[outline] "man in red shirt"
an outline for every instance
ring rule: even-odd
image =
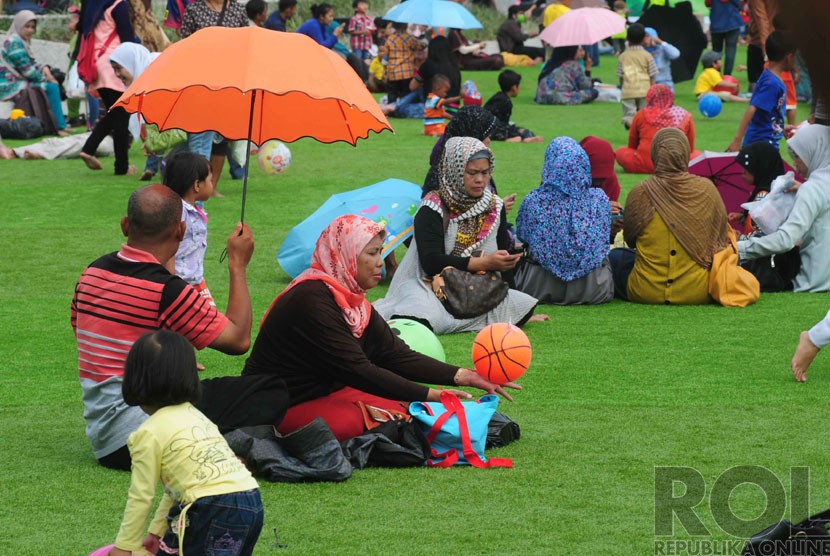
[[[194,288],[169,271],[185,230],[181,217],[182,206],[180,197],[165,185],[151,185],[135,191],[130,197],[127,216],[122,219],[121,228],[128,241],[120,251],[108,254],[93,262],[82,274],[76,287],[71,306],[71,324],[77,340],[86,432],[97,460],[109,468],[130,469],[130,460],[126,439],[148,417],[140,408],[126,405],[121,394],[124,362],[131,346],[144,333],[163,328],[180,333],[198,349],[209,347],[230,354],[245,354],[250,346],[252,311],[246,280],[246,269],[254,249],[252,234],[247,226],[239,224],[228,239],[229,297],[225,315],[204,300]],[[225,377],[202,381],[202,401],[198,407],[222,429],[259,424],[279,424],[287,403],[287,395],[279,382],[251,382],[248,377]]]

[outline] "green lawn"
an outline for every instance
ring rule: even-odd
[[[551,321],[526,327],[536,353],[515,402],[502,409],[522,425],[523,440],[497,452],[514,460],[513,470],[449,469],[363,470],[343,484],[261,484],[267,520],[256,554],[641,554],[654,552],[654,467],[670,465],[695,467],[710,487],[717,476],[734,465],[761,465],[785,479],[791,466],[810,466],[813,511],[830,506],[830,471],[824,463],[824,440],[813,427],[829,417],[830,361],[820,355],[806,385],[793,382],[788,366],[799,332],[823,317],[830,303],[830,294],[767,294],[749,308],[640,306],[616,301],[600,307],[544,307]],[[0,513],[2,554],[83,554],[115,539],[130,477],[96,465],[85,436],[74,340],[69,324],[69,304],[77,277],[90,261],[117,248],[122,240],[119,227],[129,193],[141,184],[133,177],[113,177],[109,158],[103,172],[89,172],[80,161],[0,161],[1,218],[0,311],[2,322],[0,349],[4,360],[0,407]],[[372,136],[354,148],[344,144],[324,145],[306,139],[291,145],[293,164],[285,174],[268,178],[253,164],[247,215],[258,245],[248,273],[256,322],[288,280],[274,259],[285,234],[332,194],[396,176],[421,184],[433,140],[420,136],[420,121],[392,120],[395,132]],[[535,68],[525,68],[522,94],[515,102],[514,120],[546,137],[598,135],[619,146],[626,142],[619,105],[605,104],[571,107],[534,106]],[[221,308],[227,299],[227,272],[217,259],[238,216],[242,185],[225,174],[220,185],[227,198],[209,201],[210,239],[204,272]],[[520,198],[538,184],[545,145],[495,144],[496,180],[502,193],[519,192]],[[733,136],[744,106],[727,105],[715,120],[699,116],[689,82],[678,85],[677,101],[695,114],[699,149],[722,150]],[[764,498],[756,488],[740,487],[730,502],[745,520],[762,514]],[[208,350],[198,355],[212,377],[239,373],[244,361]],[[471,333],[440,338],[451,363],[470,365]],[[496,91],[496,72],[470,74],[486,97]],[[698,512],[715,539],[730,538],[716,527],[705,503]],[[611,82],[615,60],[605,57],[595,74]],[[624,193],[643,177],[620,175]],[[274,545],[273,528],[289,549],[280,552]],[[132,148],[132,162],[143,163],[138,147]],[[372,300],[383,295],[385,284],[370,293]]]

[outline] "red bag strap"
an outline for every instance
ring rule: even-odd
[[[113,31],[106,41],[105,42],[102,47],[99,51],[97,57],[100,58],[104,53],[115,38],[118,36],[117,31]]]
[[[431,443],[444,424],[452,415],[456,415],[459,423],[459,428],[462,444],[462,450],[465,458],[470,465],[477,468],[502,467],[512,468],[512,460],[505,458],[491,458],[486,462],[481,459],[472,446],[467,419],[463,404],[456,396],[446,391],[441,391],[440,399],[446,410],[436,421],[427,435],[427,440]],[[429,462],[430,467],[448,467],[457,463],[459,458],[457,448],[440,454],[433,450],[433,458],[445,457],[443,461],[434,464]]]

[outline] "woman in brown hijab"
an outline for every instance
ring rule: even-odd
[[[631,249],[614,249],[609,256],[613,269],[617,296],[635,302],[653,304],[703,304],[711,302],[708,292],[709,272],[714,254],[726,246],[728,221],[724,205],[711,180],[687,173],[690,147],[686,137],[679,129],[667,128],[659,131],[654,137],[651,148],[651,155],[655,168],[654,175],[632,189],[627,198],[625,209],[624,238]]]

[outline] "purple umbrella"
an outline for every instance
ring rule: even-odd
[[[721,152],[705,151],[689,163],[689,173],[710,179],[715,185],[724,203],[727,213],[736,212],[742,212],[741,204],[750,200],[749,197],[755,186],[746,184],[742,177],[744,168],[736,162],[736,152]],[[788,163],[784,162],[785,171],[795,171]],[[797,180],[801,181],[800,177],[796,176]]]

